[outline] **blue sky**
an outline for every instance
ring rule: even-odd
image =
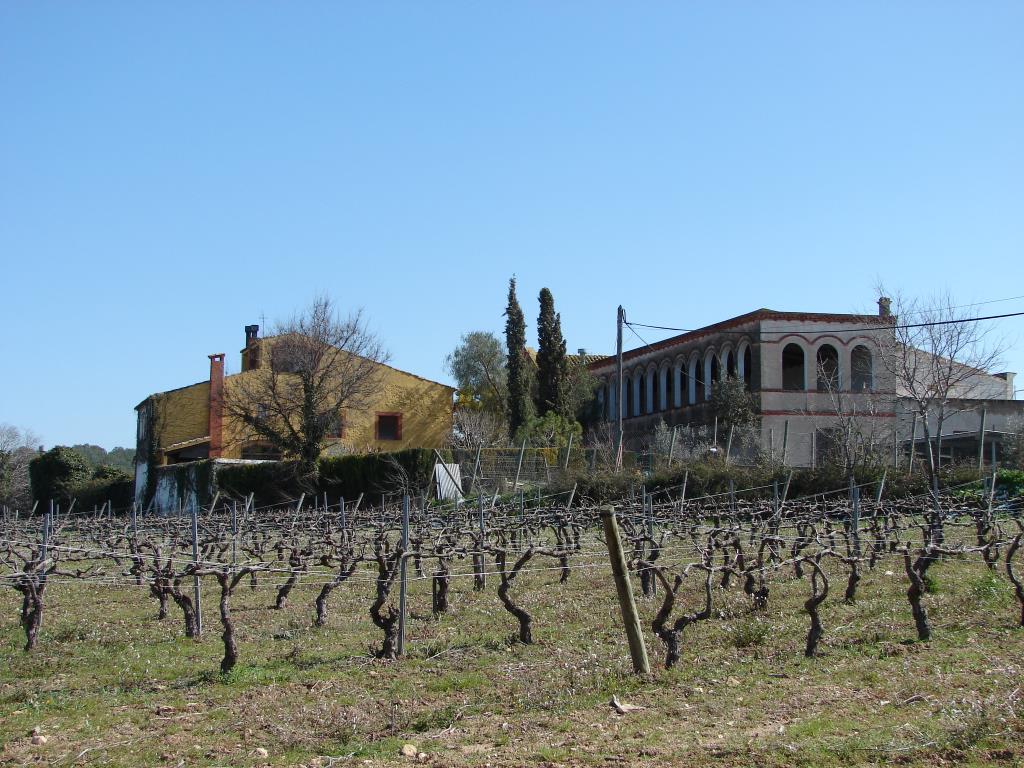
[[[443,359],[466,330],[500,330],[508,277],[515,272],[532,337],[539,288],[552,289],[570,348],[612,352],[617,304],[634,320],[691,328],[760,307],[814,311],[873,311],[877,279],[912,295],[947,289],[964,302],[1024,295],[1024,3],[702,3],[6,3],[0,4],[0,324],[0,420],[36,430],[47,445],[90,441],[108,447],[134,443],[134,406],[148,394],[204,379],[210,352],[229,352],[229,370],[237,369],[244,324],[286,317],[323,290],[345,307],[363,307],[400,368],[444,381]],[[1024,325],[1017,318],[999,325],[1014,343],[1005,367],[1024,373]],[[1019,300],[991,306],[1001,311],[1024,311]]]

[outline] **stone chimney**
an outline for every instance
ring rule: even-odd
[[[254,324],[244,326],[245,334],[245,346],[242,352],[241,359],[241,369],[243,372],[256,369],[260,367],[258,338],[259,330],[259,325]]]
[[[223,410],[224,388],[224,353],[209,355],[210,363],[209,425],[210,442],[209,449],[209,458],[220,458],[223,450]]]
[[[891,307],[891,299],[883,296],[878,299],[878,315],[882,318],[892,318]]]
[[[1000,378],[1006,380],[1006,399],[1014,401],[1016,392],[1015,393],[1014,383],[1016,374],[1013,372],[1003,372],[994,374],[995,378]]]

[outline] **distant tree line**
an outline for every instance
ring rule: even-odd
[[[109,452],[99,446],[88,444],[55,447],[45,452],[41,451],[40,439],[34,432],[7,424],[0,424],[0,506],[21,510],[30,509],[33,501],[45,502],[52,500],[65,506],[77,497],[80,504],[110,501],[118,507],[130,503],[134,450],[116,447]]]

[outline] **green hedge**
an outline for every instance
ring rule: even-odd
[[[679,487],[687,476],[687,498],[728,492],[731,479],[736,490],[760,488],[757,492],[745,494],[744,498],[766,498],[772,495],[772,483],[777,480],[781,489],[790,473],[789,469],[779,468],[773,471],[763,468],[726,465],[718,460],[679,465],[647,477],[638,471],[616,473],[607,471],[594,473],[582,472],[568,476],[563,490],[567,490],[576,482],[579,496],[601,503],[628,497],[631,489],[637,490],[643,485],[649,492]],[[793,469],[788,498],[840,490],[848,485],[848,479],[838,466],[812,469]],[[894,473],[890,471],[886,475],[885,495],[890,498],[916,495],[928,492],[928,482],[925,474],[917,473],[908,477],[904,472]],[[942,487],[957,486],[974,481],[979,482],[976,465],[955,465],[943,468],[940,477]],[[860,485],[876,483],[882,478],[883,469],[857,474],[856,481]],[[1000,482],[1006,473],[1000,473]]]
[[[122,510],[131,507],[134,499],[133,494],[133,479],[122,472],[119,477],[109,478],[94,478],[75,487],[76,509],[85,510],[103,506],[106,502],[110,502],[114,510]]]
[[[319,494],[327,493],[332,504],[342,497],[352,501],[360,495],[400,494],[407,488],[412,495],[423,493],[429,485],[431,472],[435,459],[433,449],[408,449],[399,452],[341,456],[321,458],[319,466],[319,481],[314,491]],[[273,504],[297,497],[304,490],[297,477],[295,462],[264,462],[256,464],[219,465],[216,472],[216,486],[220,491],[239,497],[254,494],[256,506]]]

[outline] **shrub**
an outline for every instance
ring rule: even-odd
[[[315,492],[319,494],[327,493],[332,504],[342,497],[350,501],[361,495],[400,493],[407,490],[412,496],[422,493],[428,488],[435,459],[434,452],[428,449],[407,449],[399,452],[322,457],[319,464],[319,479]],[[249,464],[217,465],[216,486],[222,491],[235,496],[246,496],[252,492],[257,506],[280,503],[296,497],[302,492],[294,462],[262,462]]]
[[[59,503],[69,503],[76,496],[75,488],[91,480],[92,471],[85,457],[73,450],[64,446],[57,446],[33,459],[29,465],[29,471],[33,497],[39,501],[52,500]]]
[[[762,645],[768,637],[771,631],[770,625],[765,621],[757,617],[749,617],[739,621],[730,628],[730,639],[733,646],[740,649]]]

